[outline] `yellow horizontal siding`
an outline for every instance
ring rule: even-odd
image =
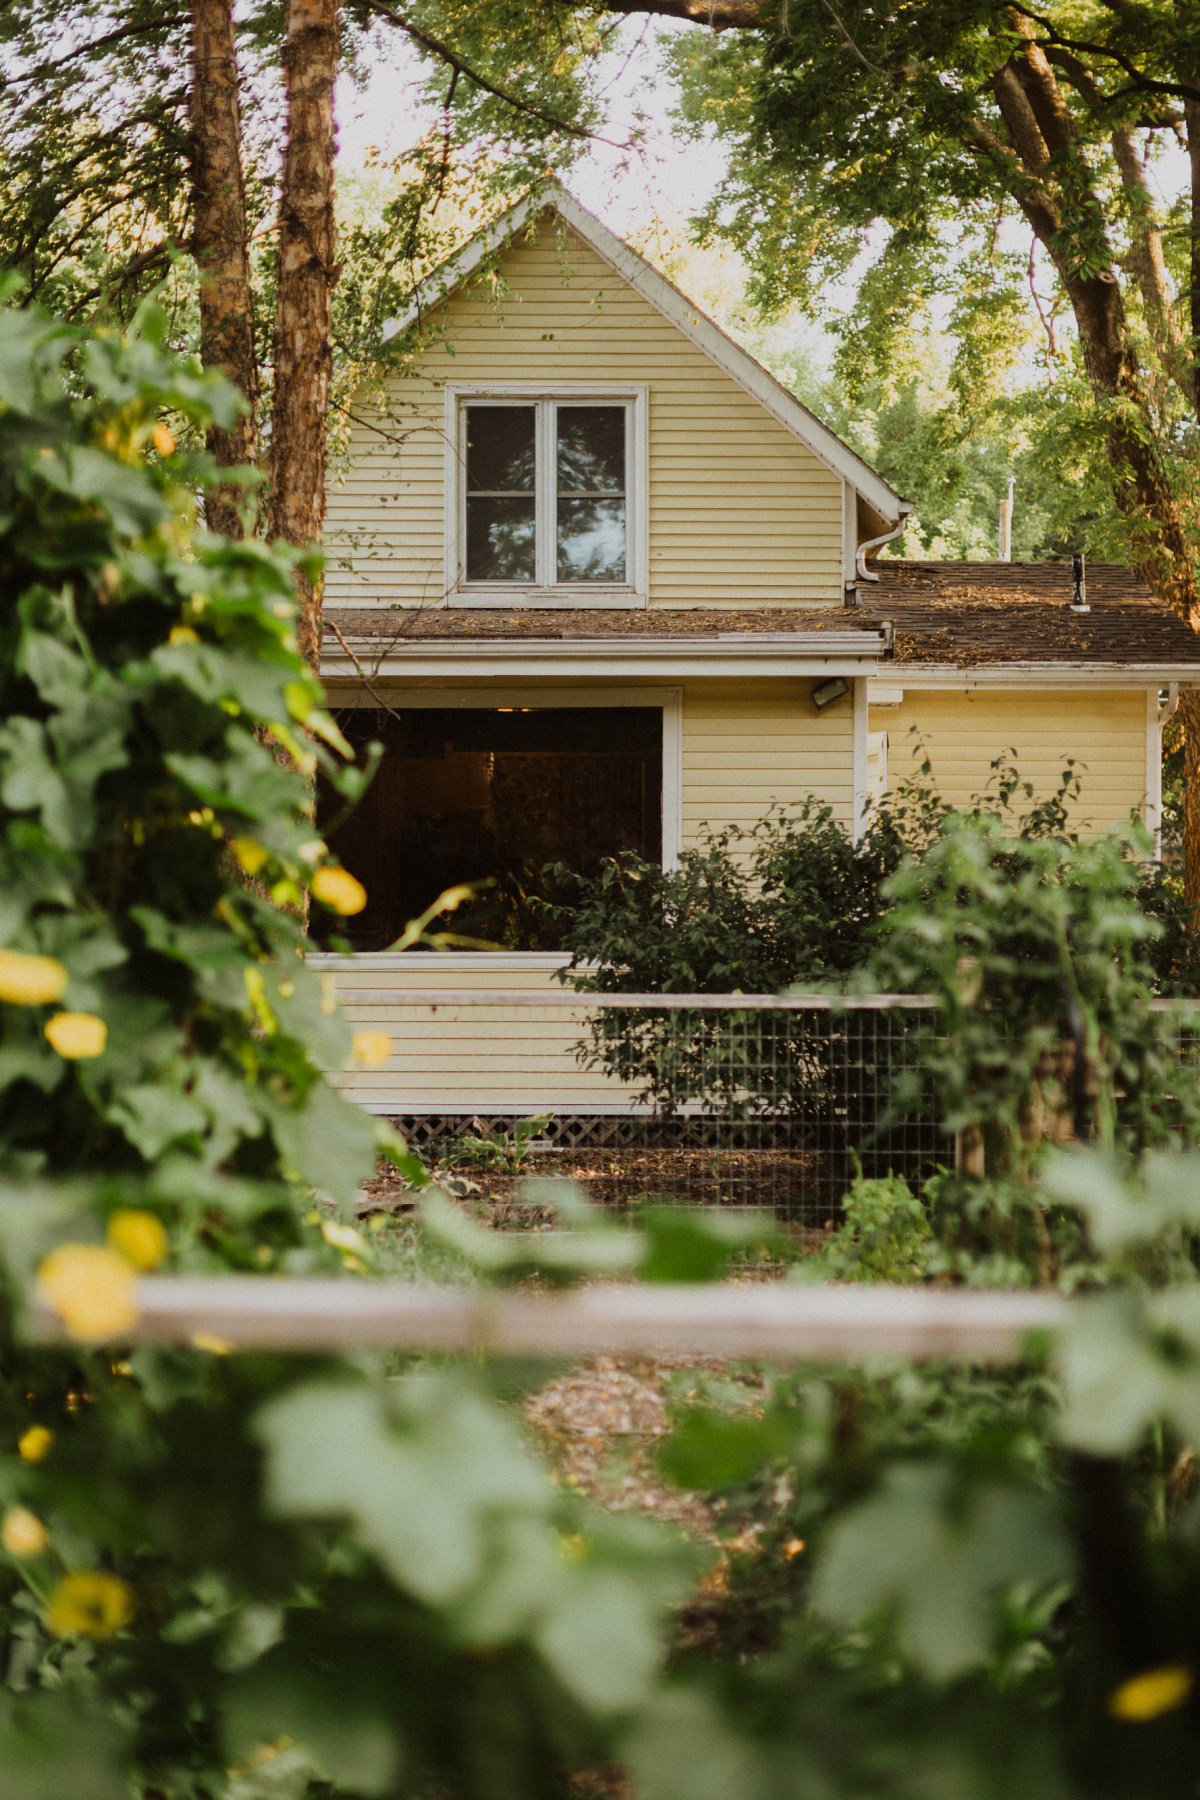
[[[390,444],[361,423],[352,430],[346,466],[330,490],[326,535],[331,557],[325,592],[328,605],[427,605],[443,594],[443,382],[638,382],[648,384],[650,603],[841,604],[841,495],[839,479],[573,235],[564,248],[554,227],[544,226],[536,241],[514,243],[501,262],[508,289],[494,304],[467,289],[450,298],[444,316],[453,357],[435,328],[416,376],[392,382],[386,419],[364,399],[358,409],[401,441]]]
[[[393,1039],[394,1053],[384,1069],[335,1077],[336,1085],[370,1110],[393,1115],[447,1112],[464,1115],[496,1113],[527,1116],[543,1112],[624,1113],[634,1110],[636,1092],[578,1064],[574,1048],[586,1033],[587,1008],[584,1000],[576,1007],[404,1005],[400,999],[429,989],[536,993],[561,990],[550,969],[496,968],[492,958],[463,954],[457,969],[415,953],[398,967],[372,968],[372,958],[360,958],[353,969],[333,972],[351,1025],[387,1031]],[[395,1001],[365,1004],[354,999],[364,989],[395,993]]]
[[[1038,799],[1055,791],[1068,758],[1075,757],[1083,789],[1074,810],[1079,828],[1100,831],[1129,817],[1131,809],[1143,809],[1146,797],[1146,704],[1144,691],[907,692],[900,708],[871,708],[869,730],[888,732],[888,781],[892,788],[920,762],[913,730],[924,742],[938,790],[952,805],[967,805],[976,793],[995,792],[990,762],[1004,751],[1016,750],[1010,761],[1023,778],[1033,782]],[[1031,804],[1021,796],[1015,805],[1018,813]]]
[[[764,816],[775,801],[792,807],[812,793],[833,805],[837,817],[848,824],[853,814],[853,710],[849,698],[818,714],[808,699],[808,682],[766,681],[757,683],[707,683],[685,687],[682,732],[682,811],[684,844],[696,843],[703,823],[719,828],[732,823],[747,829]]]

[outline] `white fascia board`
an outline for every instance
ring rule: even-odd
[[[558,192],[544,190],[529,195],[484,227],[461,249],[439,266],[414,289],[407,304],[395,318],[384,322],[385,341],[389,341],[442,302],[473,273],[486,256],[504,244],[550,204],[557,204]]]
[[[397,986],[397,997],[419,996],[422,987],[443,988],[446,973],[462,974],[465,967],[473,977],[491,972],[510,974],[534,972],[551,975],[571,960],[560,952],[469,952],[470,962],[466,963],[463,952],[364,952],[334,953],[309,950],[305,957],[306,966],[327,972],[342,972],[365,976],[377,973],[403,972],[412,978],[409,987]],[[342,1000],[354,1000],[354,988],[348,987],[341,991]],[[548,990],[556,993],[562,991],[557,983],[548,985]],[[444,979],[431,982],[428,978],[433,974]],[[478,991],[477,981],[469,991]]]
[[[373,678],[417,678],[610,677],[625,678],[742,677],[865,676],[874,672],[883,647],[882,639],[864,642],[862,633],[793,633],[786,644],[776,640],[755,644],[752,639],[687,644],[676,639],[598,640],[567,646],[560,641],[512,640],[501,643],[407,642],[376,661],[367,651]],[[353,658],[339,649],[322,655],[322,675],[329,680],[360,678]]]
[[[491,253],[549,207],[556,211],[587,245],[642,297],[758,403],[825,466],[849,484],[886,519],[898,524],[911,508],[874,470],[678,289],[555,182],[531,194],[490,224],[416,289],[411,302],[395,322],[397,333],[444,300]]]
[[[1102,688],[1107,690],[1165,686],[1174,681],[1185,687],[1200,687],[1200,665],[1065,662],[1011,663],[986,667],[888,662],[881,667],[880,679],[904,688],[905,692],[981,688],[997,690]]]

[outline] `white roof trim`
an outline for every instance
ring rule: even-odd
[[[384,337],[392,338],[458,287],[488,255],[545,210],[551,207],[624,281],[708,357],[828,468],[847,482],[884,518],[899,523],[911,508],[876,472],[678,289],[555,182],[532,193],[477,234],[461,251],[440,267],[415,290],[411,301],[399,318],[385,322]]]
[[[984,666],[889,661],[879,666],[878,679],[880,686],[903,688],[906,692],[979,688],[998,690],[1027,688],[1058,689],[1102,688],[1107,689],[1135,689],[1167,686],[1174,682],[1186,687],[1200,687],[1200,664],[1162,664],[1068,661],[1056,662],[1014,662]]]
[[[403,640],[379,657],[373,646],[363,644],[361,661],[370,666],[373,678],[402,676],[407,679],[550,677],[666,678],[727,676],[792,677],[827,675],[865,676],[874,672],[884,648],[883,638],[867,632],[830,630],[785,634],[787,641],[768,635],[758,641],[752,633],[724,639],[639,637],[551,641],[534,639]],[[346,651],[326,645],[322,652],[321,673],[328,679],[356,679],[360,668]]]

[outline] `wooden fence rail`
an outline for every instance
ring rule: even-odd
[[[1020,1357],[1031,1332],[1055,1331],[1067,1320],[1068,1303],[1055,1294],[800,1284],[649,1285],[611,1284],[549,1294],[359,1281],[347,1278],[143,1276],[137,1284],[139,1318],[120,1341],[240,1349],[338,1350],[362,1347],[420,1349],[469,1354],[577,1356],[598,1353],[860,1361],[878,1356],[1003,1361]],[[29,1315],[29,1330],[42,1341],[62,1340],[63,1324],[45,1305],[36,1302]]]

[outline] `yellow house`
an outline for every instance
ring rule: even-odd
[[[588,869],[625,848],[670,865],[705,826],[751,825],[774,805],[816,794],[854,831],[870,795],[904,772],[915,726],[946,795],[955,801],[985,787],[993,757],[1011,745],[1022,773],[1049,789],[1069,756],[1083,766],[1082,824],[1099,829],[1135,810],[1157,825],[1162,696],[1200,677],[1198,640],[1122,570],[1089,570],[1089,611],[1073,609],[1069,567],[872,562],[872,553],[900,532],[909,504],[651,266],[558,188],[521,203],[438,273],[385,330],[413,345],[379,397],[360,397],[343,480],[329,495],[324,677],[350,736],[386,746],[370,796],[335,840],[372,899],[346,929],[354,954],[319,956],[361,1019],[393,1031],[399,1048],[386,1068],[351,1078],[363,1103],[393,1115],[617,1110],[622,1103],[568,1057],[579,1015],[546,1001],[561,962],[546,864]],[[396,953],[388,947],[441,889],[483,877],[494,883],[458,917],[464,932],[505,948]]]

